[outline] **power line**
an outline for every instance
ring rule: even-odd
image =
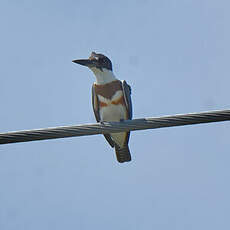
[[[80,136],[111,133],[125,131],[129,131],[151,129],[176,126],[180,126],[196,124],[205,123],[225,121],[230,120],[230,110],[224,110],[220,111],[213,111],[198,113],[194,113],[178,115],[157,117],[139,119],[129,120],[121,122],[107,122],[103,123],[87,124],[72,126],[68,126],[49,128],[30,130],[16,131],[14,132],[0,133],[0,144],[4,144],[20,142],[61,138],[68,137]]]

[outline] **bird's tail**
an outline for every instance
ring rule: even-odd
[[[124,147],[120,147],[117,145],[115,145],[115,150],[117,159],[119,163],[121,163],[131,161],[131,156],[128,145],[122,146]]]

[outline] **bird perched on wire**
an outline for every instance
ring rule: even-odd
[[[132,119],[131,89],[125,80],[119,81],[115,76],[112,69],[112,63],[109,58],[102,54],[92,52],[90,57],[87,59],[83,59],[73,60],[73,62],[87,67],[93,72],[96,78],[96,82],[92,85],[92,101],[94,113],[96,118],[97,122],[106,122],[115,121],[119,122],[125,120]],[[130,132],[121,132],[119,133],[113,133],[104,135],[111,147],[115,149],[117,160],[121,163],[131,161],[131,157],[129,148],[128,144],[130,135]]]

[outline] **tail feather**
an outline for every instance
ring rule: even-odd
[[[122,163],[125,162],[131,161],[131,156],[128,145],[123,146],[122,148],[117,145],[115,145],[115,149],[116,155],[118,162]]]

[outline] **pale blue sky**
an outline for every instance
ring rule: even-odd
[[[57,1],[1,0],[0,5],[0,99],[1,103],[0,124],[0,132],[96,122],[91,105],[91,86],[94,80],[93,74],[87,69],[72,63],[73,59],[88,57],[92,51],[104,53],[112,60],[115,74],[120,79],[125,79],[132,87],[134,118],[147,117],[230,108],[229,72],[230,48],[230,1],[202,0],[152,1],[148,0],[124,1]],[[116,163],[114,152],[101,135],[6,145],[0,147],[0,230],[7,230],[118,229],[199,230],[230,229],[230,185],[229,181],[230,167],[229,122],[133,132],[130,139],[130,148],[133,159],[131,163],[121,164]]]

